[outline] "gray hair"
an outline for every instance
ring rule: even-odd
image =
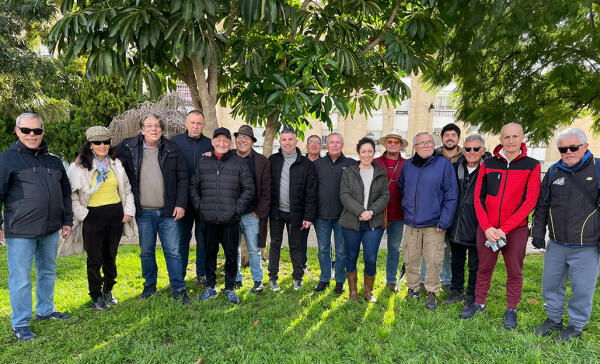
[[[326,138],[326,142],[327,142],[330,136],[334,136],[336,135],[340,137],[342,141],[342,145],[344,143],[344,139],[342,135],[343,134],[341,134],[337,132],[333,132],[329,134]]]
[[[143,129],[144,127],[144,122],[149,118],[153,118],[157,119],[162,130],[166,129],[165,128],[163,121],[160,119],[158,115],[151,113],[149,114],[147,114],[141,119],[140,124],[140,129]]]
[[[413,139],[413,144],[414,146],[417,142],[417,138],[422,135],[428,135],[432,137],[433,140],[433,135],[431,133],[427,132],[420,132],[416,134]]]
[[[560,144],[560,141],[566,138],[571,137],[577,137],[580,143],[583,144],[587,143],[587,139],[586,135],[584,131],[578,128],[568,128],[563,131],[557,135],[556,140],[557,146],[561,145]]]
[[[37,119],[39,120],[41,124],[41,128],[44,129],[44,123],[41,117],[38,115],[34,113],[28,112],[27,112],[20,114],[16,119],[15,125],[16,127],[20,127],[20,123],[22,119]]]
[[[295,137],[297,138],[297,134],[295,130],[287,128],[283,130],[280,134],[281,137],[284,134],[291,134]]]
[[[479,134],[471,134],[473,135],[469,135],[465,140],[465,144],[469,142],[479,141],[481,144],[481,146],[485,147],[485,142],[483,136]]]
[[[306,138],[307,142],[311,139],[316,138],[320,140],[318,141],[321,141],[321,137],[315,134],[312,135],[310,135],[307,139]]]

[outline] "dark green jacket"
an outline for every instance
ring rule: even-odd
[[[343,206],[343,210],[339,220],[339,223],[342,227],[358,231],[360,223],[359,216],[364,210],[364,185],[359,170],[359,162],[346,168],[342,175],[340,190],[340,199]],[[387,172],[375,162],[371,162],[374,170],[369,196],[368,210],[373,210],[373,216],[369,223],[372,229],[384,226],[383,210],[386,208],[390,197],[387,176]]]

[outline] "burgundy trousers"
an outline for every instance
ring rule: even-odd
[[[484,304],[489,290],[492,278],[493,272],[497,262],[499,252],[502,253],[507,273],[506,290],[507,304],[507,308],[515,310],[521,298],[523,277],[523,263],[525,255],[527,242],[529,234],[529,230],[527,226],[523,226],[516,228],[507,234],[507,244],[497,252],[493,252],[491,248],[485,246],[486,239],[484,231],[479,227],[477,233],[477,250],[479,261],[475,291],[475,302],[479,304]]]

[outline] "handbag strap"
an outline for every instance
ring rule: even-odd
[[[391,179],[388,175],[388,185],[391,185],[391,182],[396,171],[398,167],[400,160],[400,156],[397,161],[393,171],[392,173],[392,177]]]

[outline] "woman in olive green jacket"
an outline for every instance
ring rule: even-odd
[[[364,297],[367,302],[376,302],[372,294],[376,271],[377,254],[384,229],[383,230],[384,221],[383,212],[387,205],[390,197],[386,171],[373,161],[375,145],[371,138],[362,138],[357,145],[360,162],[345,169],[343,173],[340,188],[340,198],[343,206],[343,210],[339,220],[342,230],[347,251],[345,264],[350,293],[349,300],[358,301],[357,288],[357,263],[361,241],[363,245],[364,273]]]

